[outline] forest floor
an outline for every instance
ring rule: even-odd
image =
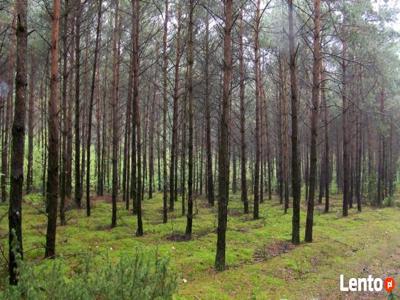
[[[323,205],[317,205],[315,213],[314,242],[310,244],[303,243],[295,247],[290,244],[291,232],[291,213],[285,215],[277,199],[267,200],[260,206],[260,220],[252,220],[252,214],[243,215],[239,194],[230,197],[227,239],[227,256],[228,270],[218,273],[213,270],[216,239],[217,209],[207,207],[205,198],[196,199],[192,241],[181,239],[186,223],[186,217],[181,216],[181,203],[176,201],[176,209],[167,224],[162,224],[162,195],[157,193],[152,200],[145,200],[143,204],[144,236],[139,238],[135,237],[136,217],[124,209],[124,203],[118,203],[118,226],[110,230],[111,206],[109,199],[102,198],[94,200],[91,218],[87,218],[84,210],[70,210],[67,214],[67,225],[57,228],[57,253],[67,260],[72,269],[76,263],[76,257],[85,252],[104,253],[116,258],[133,253],[136,247],[151,249],[158,248],[159,252],[170,256],[172,265],[179,274],[179,287],[175,299],[387,299],[386,292],[374,293],[344,293],[339,291],[339,275],[343,274],[346,280],[351,277],[366,277],[370,274],[383,279],[391,275],[400,284],[400,209],[396,207],[377,209],[364,206],[362,214],[351,208],[347,218],[341,217],[341,207],[338,198],[333,197],[331,213],[323,214]],[[38,263],[43,257],[46,225],[46,219],[42,209],[41,196],[31,195],[25,198],[23,209],[23,239],[25,258]],[[1,247],[5,252],[7,241],[7,205],[0,204],[0,227]],[[302,240],[304,234],[305,206],[302,212]],[[395,293],[400,294],[397,286]]]

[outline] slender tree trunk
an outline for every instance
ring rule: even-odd
[[[218,195],[219,199],[218,204],[218,217],[217,240],[217,245],[215,267],[217,271],[223,271],[225,267],[226,235],[227,223],[227,210],[229,194],[229,115],[230,89],[232,77],[232,41],[231,34],[233,23],[233,0],[224,0],[224,14],[225,18],[224,31],[224,53],[223,76],[223,90],[220,122],[218,164],[218,188],[219,192]]]
[[[42,194],[45,198],[46,192],[46,181],[48,157],[48,151],[46,151],[48,144],[47,146],[48,136],[48,127],[46,123],[47,115],[47,107],[48,95],[47,90],[44,86],[48,85],[47,84],[48,70],[49,72],[48,67],[49,63],[47,63],[45,68],[46,79],[44,80],[43,87],[44,92],[42,114],[42,122],[43,138],[42,142],[43,148],[42,146],[43,159],[42,166],[43,164],[42,177]],[[47,201],[46,203],[46,213],[48,212]],[[46,60],[48,62],[49,58],[48,60],[49,55],[47,55]]]
[[[102,184],[102,172],[103,172],[101,167],[102,165],[102,155],[101,151],[102,147],[101,138],[101,127],[102,121],[101,106],[100,85],[100,81],[98,78],[98,87],[97,85],[98,91],[96,97],[96,171],[96,180],[97,178],[96,187],[96,192],[99,197],[100,193],[100,189]],[[96,75],[99,76],[99,70]]]
[[[244,207],[244,213],[247,214],[249,213],[248,201],[247,190],[247,180],[246,176],[247,172],[246,167],[246,133],[245,135],[246,127],[246,123],[245,118],[246,114],[245,97],[245,73],[243,41],[244,31],[243,13],[243,9],[241,9],[239,15],[239,63],[240,85],[240,89],[239,93],[240,101],[240,125],[241,147],[241,199],[243,203]]]
[[[136,205],[137,215],[137,225],[136,236],[143,236],[142,211],[141,212],[142,190],[141,157],[141,122],[140,117],[139,82],[139,29],[140,23],[139,14],[140,10],[139,3],[140,0],[133,0],[132,3],[133,14],[132,21],[135,27],[134,35],[133,54],[134,59],[133,70],[133,89],[134,119],[136,123],[137,137],[137,177],[136,189],[137,189]]]
[[[133,59],[134,61],[133,52],[134,30],[134,24],[132,24],[131,34],[132,50],[130,56],[130,60],[128,80],[127,103],[125,124],[126,124],[125,134],[124,149],[124,154],[123,177],[123,199],[125,203],[126,210],[129,210],[130,198],[131,194],[130,189],[130,161],[129,157],[130,151],[131,127],[131,117],[132,113],[131,110],[133,99],[132,91],[133,81]]]
[[[48,123],[49,132],[48,137],[48,160],[49,158],[48,167],[47,190],[48,219],[46,241],[45,257],[50,258],[54,258],[55,254],[56,230],[57,216],[57,210],[59,187],[59,176],[58,172],[59,168],[59,105],[60,101],[59,96],[58,68],[59,34],[59,24],[61,4],[59,0],[53,0],[53,7],[51,41],[51,70],[50,95],[48,109],[49,120]]]
[[[72,171],[73,133],[72,126],[73,94],[74,96],[73,87],[74,83],[73,76],[70,74],[75,66],[75,62],[74,51],[72,51],[73,38],[75,34],[74,18],[72,14],[69,18],[68,25],[71,29],[71,41],[68,45],[68,52],[70,55],[69,69],[66,70],[68,77],[66,80],[68,84],[68,88],[67,99],[64,100],[68,102],[66,114],[66,148],[65,159],[66,163],[65,170],[65,197],[71,200],[72,192]],[[68,0],[68,7],[72,6],[70,0]]]
[[[168,17],[169,13],[168,10],[169,0],[165,0],[165,10],[164,23],[163,46],[163,122],[162,129],[163,127],[162,140],[162,145],[163,175],[163,223],[166,223],[168,218],[168,209],[167,205],[168,201],[167,188],[167,135],[167,121],[168,99],[167,89],[168,79],[168,57],[167,48],[168,26]]]
[[[330,204],[329,202],[330,198],[330,163],[329,154],[330,150],[329,139],[329,124],[328,117],[329,115],[327,99],[325,93],[325,73],[322,73],[321,90],[321,96],[324,103],[324,133],[325,137],[324,138],[325,142],[324,161],[324,178],[325,200],[325,210],[324,208],[325,213],[328,213]]]
[[[91,150],[90,152],[91,146],[92,120],[93,108],[94,96],[96,77],[97,65],[99,48],[100,40],[101,20],[102,8],[102,0],[99,0],[98,3],[97,24],[96,29],[96,39],[95,44],[93,65],[92,76],[91,88],[90,93],[90,98],[88,116],[88,123],[87,142],[86,147],[87,153],[86,157],[87,161],[86,174],[86,211],[88,217],[91,213],[90,194],[90,176],[91,154]]]
[[[206,26],[205,57],[205,103],[206,135],[206,149],[207,163],[207,197],[209,206],[214,206],[215,197],[214,194],[213,173],[212,160],[211,130],[211,120],[210,97],[210,80],[209,61],[210,57],[209,42],[209,12],[207,12],[206,19]]]
[[[286,61],[281,53],[279,63],[279,69],[281,81],[280,88],[280,99],[282,116],[281,117],[282,138],[282,153],[280,154],[282,158],[281,168],[281,178],[282,176],[281,188],[282,198],[284,198],[284,213],[286,214],[289,208],[289,146],[288,119],[289,111],[287,95],[287,76]]]
[[[153,199],[153,193],[155,189],[154,186],[154,145],[155,129],[156,115],[155,117],[156,109],[156,99],[157,95],[155,86],[152,87],[154,88],[151,109],[151,113],[150,128],[149,139],[150,137],[149,144],[149,184],[148,195],[149,199]],[[156,76],[157,69],[155,69],[155,73],[154,75]]]
[[[78,208],[81,208],[82,187],[81,186],[81,168],[80,164],[81,160],[80,149],[81,149],[80,140],[81,136],[80,135],[80,62],[80,51],[81,53],[80,44],[80,36],[81,14],[81,0],[76,0],[75,4],[76,8],[75,27],[75,86],[75,150],[75,170],[74,168],[75,176],[75,202]]]
[[[103,85],[103,94],[102,99],[103,97],[102,118],[102,140],[101,145],[102,143],[101,150],[101,171],[99,174],[99,196],[103,196],[104,192],[104,188],[106,180],[108,174],[106,166],[107,153],[106,143],[107,137],[107,113],[108,109],[107,106],[108,102],[106,89],[107,91],[108,76],[108,72],[105,72],[104,80]],[[106,55],[106,59],[104,65],[106,69],[108,62],[108,55]]]
[[[356,125],[356,152],[357,150],[356,159],[356,189],[355,194],[356,192],[357,208],[360,213],[362,209],[361,201],[362,187],[362,137],[363,133],[362,126],[361,121],[362,123],[362,115],[363,117],[362,111],[357,108],[358,110],[356,118],[356,122],[355,127]],[[360,103],[362,92],[362,73],[360,73],[359,78],[359,94],[357,98],[358,105]]]
[[[66,188],[67,176],[67,163],[68,155],[67,151],[68,135],[68,117],[67,100],[68,78],[69,73],[68,70],[68,54],[69,50],[68,36],[69,14],[70,7],[68,0],[66,0],[64,4],[65,8],[63,19],[62,48],[63,46],[62,63],[63,61],[62,82],[62,143],[61,147],[62,155],[61,176],[60,181],[61,181],[60,194],[60,206],[59,211],[60,219],[60,223],[62,226],[66,224],[65,213]]]
[[[169,190],[170,192],[169,211],[174,211],[175,194],[174,196],[175,165],[177,160],[176,156],[177,152],[177,148],[178,122],[178,112],[179,90],[179,70],[181,54],[181,43],[180,39],[181,27],[181,12],[180,5],[178,2],[177,7],[177,20],[176,45],[176,53],[174,70],[175,76],[174,82],[173,103],[173,113],[172,120],[173,118],[172,129],[172,139],[170,155],[170,173]]]
[[[288,0],[289,35],[290,75],[291,99],[291,104],[292,112],[291,116],[292,126],[292,184],[293,208],[292,227],[292,244],[300,244],[300,209],[301,187],[301,179],[300,158],[298,146],[298,95],[297,78],[296,71],[297,73],[296,59],[297,51],[295,48],[295,43],[293,15],[293,0]]]
[[[187,222],[185,234],[188,239],[191,238],[192,232],[193,210],[193,159],[194,161],[193,152],[193,139],[194,137],[193,118],[193,64],[194,60],[193,55],[193,22],[194,0],[189,0],[189,10],[187,46],[187,82],[188,104],[188,119],[189,123],[188,126],[189,132],[188,155],[188,203]]]
[[[13,91],[14,87],[15,55],[16,39],[12,34],[11,40],[10,51],[10,55],[8,61],[8,83],[10,88],[7,97],[5,111],[5,117],[4,132],[2,148],[1,157],[2,164],[1,171],[2,174],[0,182],[1,188],[1,196],[2,202],[5,202],[7,198],[7,192],[6,181],[9,176],[9,159],[10,132],[12,116],[13,106]],[[13,14],[13,20],[11,26],[12,28],[16,28],[15,23],[17,19],[17,15]],[[25,5],[22,2],[21,5]]]
[[[306,223],[305,242],[312,242],[313,238],[313,228],[314,206],[314,199],[316,186],[317,168],[317,152],[318,122],[319,99],[320,95],[321,63],[322,63],[320,51],[320,0],[314,0],[314,30],[313,55],[314,59],[313,64],[313,74],[312,97],[311,126],[310,163],[309,188],[309,196],[307,204],[307,214]]]
[[[383,129],[378,133],[378,165],[377,188],[377,192],[376,205],[381,208],[385,195],[384,191],[385,181],[384,163],[385,159],[385,139]],[[384,123],[384,101],[385,95],[384,88],[381,88],[379,99],[379,111],[381,115],[380,121],[382,127]]]
[[[32,192],[33,176],[33,146],[34,124],[34,116],[35,94],[35,69],[34,58],[32,54],[31,59],[31,69],[29,85],[29,97],[28,120],[28,161],[27,172],[26,193],[28,194]]]
[[[237,193],[237,163],[235,147],[236,146],[232,145],[232,193],[235,194]]]
[[[119,120],[118,111],[118,55],[119,57],[118,51],[119,29],[118,31],[119,23],[119,0],[115,2],[114,28],[113,37],[113,68],[112,91],[112,156],[112,218],[111,227],[114,228],[117,224],[117,206],[118,184],[118,118]]]
[[[254,177],[254,193],[253,216],[254,220],[259,218],[259,207],[260,197],[259,193],[260,191],[259,187],[260,183],[260,168],[261,152],[260,129],[261,124],[260,119],[261,110],[260,99],[261,84],[260,75],[260,68],[259,45],[260,16],[260,0],[257,0],[257,3],[255,19],[254,46],[254,52],[255,60],[254,58],[255,72],[255,88],[256,114],[255,143],[256,145]]]
[[[9,210],[8,214],[9,224],[9,258],[8,262],[9,272],[9,283],[15,286],[18,282],[18,271],[17,260],[23,258],[22,237],[22,202],[23,180],[24,145],[25,133],[25,118],[26,98],[27,76],[26,58],[27,56],[27,0],[21,0],[16,2],[16,15],[17,19],[16,34],[16,66],[15,89],[15,104],[14,119],[12,129],[11,160],[10,193]]]
[[[342,85],[342,121],[343,143],[343,199],[342,212],[343,216],[348,216],[348,210],[350,191],[350,164],[348,144],[349,144],[348,129],[348,123],[347,125],[348,115],[347,92],[346,88],[347,82],[346,65],[347,43],[342,39],[343,48],[342,71],[343,80]]]
[[[161,180],[162,182],[161,175],[161,155],[160,136],[160,122],[158,117],[157,124],[157,180],[158,191],[160,192],[161,190]]]
[[[187,130],[186,131],[187,109],[186,99],[187,97],[187,93],[185,93],[183,104],[182,107],[183,107],[182,116],[182,138],[181,157],[182,155],[181,162],[181,202],[181,210],[182,216],[184,216],[186,212],[186,206],[185,208],[186,198],[186,165],[187,167],[186,160]],[[186,78],[187,76],[187,71],[186,73]]]

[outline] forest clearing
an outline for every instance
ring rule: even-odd
[[[0,299],[14,300],[217,299],[400,299],[400,125],[400,2],[394,0],[2,0],[0,8]]]
[[[330,214],[323,214],[323,205],[316,206],[316,216],[315,229],[318,239],[311,244],[303,244],[293,247],[290,242],[290,215],[283,214],[277,199],[267,200],[260,206],[260,218],[255,220],[241,213],[240,198],[236,195],[232,196],[229,209],[227,256],[228,270],[222,273],[215,272],[213,268],[214,257],[215,225],[217,218],[215,209],[207,208],[206,199],[197,199],[193,238],[189,241],[184,239],[185,218],[179,213],[172,215],[171,224],[164,226],[160,220],[161,212],[158,207],[162,194],[157,194],[154,198],[143,202],[144,225],[148,233],[141,239],[135,238],[135,221],[129,213],[123,209],[123,203],[119,202],[118,227],[109,229],[109,215],[110,201],[100,198],[94,200],[92,218],[84,218],[84,210],[67,212],[68,225],[58,230],[57,247],[61,258],[71,269],[75,268],[82,257],[92,251],[94,255],[104,256],[108,254],[113,259],[134,254],[136,248],[147,249],[158,249],[160,255],[167,254],[171,260],[171,266],[177,273],[179,287],[174,299],[344,299],[339,290],[339,274],[345,274],[350,277],[356,277],[368,274],[384,277],[388,274],[400,277],[400,223],[398,222],[399,208],[372,209],[367,207],[361,214],[351,209],[348,220],[342,218],[338,200],[335,196]],[[24,208],[26,212],[23,227],[26,258],[38,265],[43,258],[46,218],[39,211],[43,209],[40,196],[33,195],[25,200]],[[386,299],[386,292],[376,294],[360,293],[357,297],[347,294],[347,299]],[[4,217],[0,224],[0,235],[6,234],[6,221]],[[6,212],[6,206],[2,205],[0,211],[1,216]]]

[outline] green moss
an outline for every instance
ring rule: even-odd
[[[185,233],[186,217],[181,215],[179,201],[175,213],[171,214],[167,224],[162,224],[162,195],[157,193],[153,199],[146,199],[143,203],[145,236],[139,238],[135,237],[136,217],[124,209],[124,203],[118,202],[118,227],[111,229],[111,203],[100,200],[93,203],[92,217],[87,218],[84,209],[67,211],[67,226],[58,226],[57,237],[57,253],[63,256],[72,273],[78,271],[80,257],[87,251],[99,256],[107,254],[114,261],[133,253],[137,247],[150,250],[155,248],[160,254],[171,256],[171,265],[179,274],[179,289],[175,299],[278,299],[283,298],[294,299],[340,297],[338,285],[339,275],[354,276],[368,275],[367,271],[377,277],[395,269],[384,254],[390,253],[393,257],[391,261],[400,261],[400,237],[399,208],[395,207],[381,209],[363,208],[362,214],[351,208],[348,218],[342,218],[340,199],[332,197],[331,213],[323,214],[323,205],[317,205],[315,211],[314,242],[310,244],[302,244],[277,255],[258,259],[255,254],[277,242],[289,242],[291,237],[291,213],[285,215],[277,199],[267,200],[260,206],[260,220],[253,221],[251,214],[244,216],[239,195],[232,195],[229,204],[229,214],[227,237],[227,259],[228,269],[221,273],[216,273],[213,268],[215,256],[216,230],[216,208],[208,208],[205,199],[198,197],[193,226],[193,238],[189,241],[175,241],[169,237]],[[43,258],[46,226],[46,218],[43,212],[43,199],[39,194],[26,196],[23,207],[23,227],[25,259],[38,261]],[[0,232],[5,238],[7,234],[7,220],[5,216],[0,222]],[[303,201],[301,219],[301,237],[304,233],[305,217],[305,205]],[[0,204],[0,216],[6,214],[8,206]],[[7,251],[7,241],[4,237],[0,242],[3,248]]]

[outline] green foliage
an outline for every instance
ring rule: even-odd
[[[393,197],[391,196],[389,196],[385,198],[383,202],[383,206],[386,207],[390,207],[394,206],[394,202],[395,204]]]
[[[0,299],[82,299],[171,299],[177,287],[177,280],[174,272],[170,271],[168,257],[158,257],[156,253],[144,253],[137,250],[133,256],[124,256],[116,264],[108,256],[98,257],[84,256],[77,269],[72,274],[68,274],[68,265],[62,258],[47,261],[39,266],[35,266],[19,260],[19,285],[11,286],[0,292]]]

